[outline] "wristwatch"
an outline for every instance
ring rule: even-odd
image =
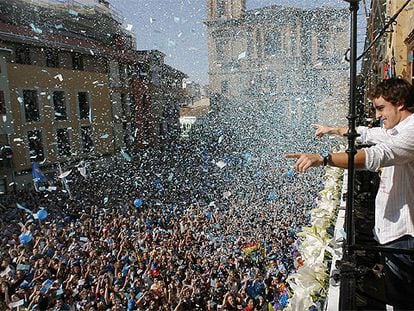
[[[328,163],[330,159],[330,153],[325,151],[323,152],[321,152],[320,155],[323,159],[323,166],[326,166]]]

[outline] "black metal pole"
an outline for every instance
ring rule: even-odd
[[[356,131],[356,94],[357,42],[357,13],[359,6],[359,0],[344,0],[350,3],[351,20],[350,27],[350,92],[349,99],[348,130],[346,135],[348,139],[348,147],[346,151],[348,155],[348,169],[347,192],[345,220],[346,238],[343,249],[343,259],[340,268],[340,278],[341,276],[339,310],[354,310],[356,305],[355,294],[355,259],[353,247],[355,242],[353,214],[354,204],[354,195],[355,173],[354,159],[357,152],[355,145],[355,140],[358,135]]]

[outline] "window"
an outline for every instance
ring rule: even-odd
[[[265,54],[271,56],[269,55],[274,55],[278,54],[281,50],[281,45],[280,34],[278,31],[272,30],[274,31],[268,32],[266,33],[265,38]]]
[[[84,126],[86,127],[81,127],[81,132],[82,148],[82,152],[86,153],[87,152],[91,152],[93,149],[92,130],[93,129],[89,126]]]
[[[144,80],[146,79],[148,74],[142,69],[139,70],[138,78],[139,76],[139,80]]]
[[[70,142],[69,133],[68,129],[64,128],[62,129],[57,129],[56,133],[58,152],[59,156],[70,156],[71,152],[70,147]]]
[[[409,56],[411,59],[411,66],[412,84],[414,84],[414,62],[413,60],[414,50],[411,50],[410,53],[411,56]]]
[[[3,194],[7,193],[6,192],[6,190],[7,180],[3,178],[4,179],[0,179],[0,195]]]
[[[131,79],[131,78],[133,75],[135,70],[133,65],[129,64],[127,66],[127,78],[130,79]]]
[[[129,94],[129,103],[128,103],[130,107],[135,107],[135,96],[133,94]]]
[[[2,116],[6,116],[7,111],[6,108],[6,104],[4,96],[4,92],[0,90],[0,115]]]
[[[220,17],[224,15],[225,13],[225,0],[218,0],[217,9],[217,16]]]
[[[147,79],[148,74],[149,70],[148,66],[143,65],[145,64],[140,63],[140,65],[137,65],[135,70],[138,72],[138,78],[139,80],[143,80]]]
[[[223,81],[221,81],[221,90],[222,94],[227,94],[229,90],[229,81],[225,80]]]
[[[55,120],[67,120],[66,102],[65,97],[65,92],[61,91],[55,91],[54,90],[53,95],[53,96],[54,116]]]
[[[32,161],[36,161],[36,162],[44,160],[44,149],[42,141],[42,134],[40,130],[34,130],[32,131],[28,131],[29,153],[31,163]]]
[[[123,117],[127,116],[128,112],[128,106],[129,104],[127,100],[127,94],[121,93],[121,103],[122,115]]]
[[[328,35],[324,34],[320,34],[317,39],[318,57],[318,59],[323,60],[328,58],[332,51],[332,47],[330,43]]]
[[[47,49],[45,50],[46,60],[46,66],[49,67],[55,67],[55,68],[59,66],[59,62],[58,53],[56,50],[51,49]]]
[[[9,160],[13,158],[13,151],[10,145],[3,145],[0,149],[0,163],[3,163],[4,165],[4,160]],[[10,163],[6,164],[9,165]]]
[[[27,47],[23,46],[16,48],[16,63],[21,64],[31,64],[30,51],[31,50]]]
[[[127,80],[127,76],[128,72],[126,71],[128,71],[127,66],[128,65],[119,63],[119,72],[120,82],[123,83]]]
[[[23,90],[23,99],[25,115],[26,122],[35,122],[40,121],[40,116],[38,98],[37,91],[33,90]]]
[[[84,70],[83,55],[79,53],[75,53],[73,54],[72,55],[72,68],[75,70]]]
[[[253,56],[254,54],[254,46],[255,46],[252,33],[253,32],[249,31],[247,33],[246,39],[247,37],[247,55],[249,56]]]
[[[224,40],[220,39],[219,38],[216,42],[216,49],[217,61],[220,62],[224,60],[225,47],[224,46]]]
[[[257,53],[257,57],[260,58],[262,57],[262,48],[263,50],[262,41],[262,34],[260,29],[257,29],[256,32],[256,45]]]
[[[89,96],[87,92],[79,92],[78,94],[79,114],[80,119],[90,119],[91,115],[90,116],[90,111]]]

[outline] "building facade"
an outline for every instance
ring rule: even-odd
[[[1,125],[0,142],[2,147],[0,189],[3,193],[11,190],[9,185],[28,185],[31,181],[31,162],[40,163],[42,170],[54,172],[55,163],[66,163],[71,166],[77,160],[116,154],[120,150],[134,151],[148,146],[161,147],[179,138],[179,118],[178,107],[183,95],[181,84],[186,75],[163,63],[165,54],[158,51],[136,51],[135,46],[135,35],[124,28],[119,17],[105,1],[94,2],[91,7],[80,4],[63,4],[58,1],[38,1],[34,3],[24,0],[15,1],[5,0],[0,3],[0,91]]]
[[[15,2],[12,12],[3,16],[0,22],[0,39],[2,51],[8,50],[2,53],[2,78],[1,91],[4,99],[2,144],[9,144],[13,153],[12,162],[2,182],[10,186],[10,179],[12,183],[23,184],[27,181],[32,162],[44,163],[46,167],[54,163],[98,155],[114,154],[113,144],[108,144],[113,138],[111,126],[111,104],[109,98],[107,59],[93,52],[103,47],[100,42],[89,38],[70,37],[49,32],[47,28],[39,25],[28,28],[22,20],[10,22],[6,19],[16,15],[30,19],[34,13],[29,11],[26,3]],[[7,3],[1,3],[2,12],[7,11]],[[11,179],[9,172],[14,175]]]
[[[372,113],[367,96],[374,85],[383,80],[392,77],[401,77],[412,83],[414,82],[414,64],[413,60],[414,48],[414,24],[412,12],[414,8],[414,4],[409,2],[396,18],[396,22],[391,25],[381,37],[372,44],[376,38],[377,34],[380,33],[386,22],[399,11],[404,3],[400,1],[375,0],[370,2],[368,21],[366,32],[367,34],[365,44],[367,51],[362,59],[361,80],[361,88],[364,90],[361,110],[365,116],[371,116]]]
[[[398,16],[396,22],[392,26],[386,37],[386,47],[384,59],[384,62],[389,64],[390,70],[386,73],[384,69],[384,78],[387,78],[391,76],[399,76],[411,82],[411,84],[414,80],[413,61],[414,45],[414,22],[413,17],[414,3],[410,2],[401,12]],[[388,1],[386,7],[386,16],[392,17],[401,7],[403,3],[402,1]]]
[[[342,60],[349,44],[348,10],[327,7],[309,10],[278,5],[247,11],[245,0],[207,0],[207,18],[205,22],[208,28],[209,70],[209,85],[211,93],[217,93],[229,97],[270,98],[289,101],[293,98],[312,98],[316,102],[324,101],[329,102],[333,97],[346,99],[339,106],[344,115],[347,100],[348,84],[348,64]],[[318,114],[324,119],[330,114],[320,105],[314,109],[319,109]],[[297,112],[303,110],[295,101],[288,104]]]

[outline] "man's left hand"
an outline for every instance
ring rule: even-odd
[[[323,165],[323,160],[322,156],[318,154],[300,153],[292,153],[290,154],[286,154],[285,158],[292,158],[297,159],[297,160],[293,167],[298,171],[302,173],[309,169],[311,167],[317,167]]]

